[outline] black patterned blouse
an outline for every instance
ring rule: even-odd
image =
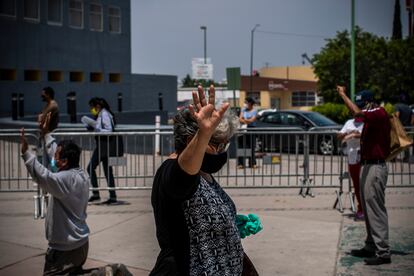
[[[199,175],[188,175],[179,167],[177,159],[167,159],[158,170],[155,177],[152,192],[152,199],[157,232],[157,237],[161,250],[154,268],[150,275],[227,275],[232,276],[241,275],[243,266],[243,250],[239,233],[235,223],[236,209],[231,199],[215,180],[211,183]]]

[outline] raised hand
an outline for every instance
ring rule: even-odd
[[[336,88],[339,95],[346,95],[346,90],[344,86],[337,85]]]
[[[200,132],[204,133],[208,135],[212,135],[219,124],[224,114],[228,108],[230,104],[225,103],[217,110],[215,107],[215,90],[212,84],[209,89],[209,93],[208,102],[207,101],[201,84],[198,88],[198,94],[194,90],[192,93],[193,101],[193,105],[189,105],[189,109],[191,113],[196,120],[198,124]]]
[[[347,107],[351,112],[355,117],[357,113],[358,114],[362,112],[361,111],[352,101],[346,94],[346,88],[343,86],[337,85],[336,88],[337,91],[339,96],[341,97]]]

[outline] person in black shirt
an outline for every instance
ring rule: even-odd
[[[411,126],[413,121],[414,121],[414,115],[411,109],[408,105],[409,100],[408,99],[408,95],[405,93],[401,93],[399,97],[399,102],[394,106],[395,110],[395,112],[401,123],[404,127],[409,127]],[[410,159],[410,149],[406,149],[405,151],[404,149],[404,154],[403,161],[409,161]]]
[[[158,169],[154,179],[151,198],[156,224],[156,234],[161,250],[156,263],[150,275],[241,275],[243,268],[243,262],[244,254],[238,229],[236,225],[236,209],[232,200],[215,180],[211,174],[219,171],[227,161],[227,149],[229,145],[229,140],[239,126],[238,118],[226,111],[230,105],[226,103],[219,108],[215,109],[215,91],[212,85],[209,90],[209,96],[207,100],[200,85],[197,93],[193,90],[193,98],[194,104],[187,109],[182,110],[174,117],[174,130],[175,152]]]
[[[405,93],[401,93],[399,98],[399,102],[394,106],[397,117],[400,119],[401,123],[404,127],[408,127],[411,126],[412,118],[413,114],[411,109],[408,105],[408,97]]]

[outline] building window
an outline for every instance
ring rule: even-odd
[[[103,22],[102,9],[102,5],[94,3],[91,3],[90,6],[90,30],[95,31],[102,31],[103,29]]]
[[[14,17],[15,19],[16,15],[16,0],[1,0],[0,3],[0,14],[1,16]]]
[[[110,6],[108,9],[108,16],[109,28],[109,32],[116,33],[121,33],[121,9],[118,7]]]
[[[16,71],[15,69],[0,69],[0,81],[15,81],[17,76]]]
[[[83,28],[83,1],[81,0],[70,0],[69,5],[69,25],[72,27],[79,28]]]
[[[103,73],[97,72],[91,72],[90,75],[90,82],[103,82]]]
[[[315,106],[316,102],[315,97],[315,92],[313,91],[296,91],[292,93],[292,106]]]
[[[40,81],[41,79],[41,74],[40,70],[25,70],[24,73],[24,80],[27,81]]]
[[[48,81],[60,82],[63,81],[63,72],[61,71],[48,71]]]
[[[110,73],[109,76],[109,82],[116,83],[122,82],[121,81],[121,74],[117,73]]]
[[[48,10],[47,8],[48,14],[48,23],[52,25],[62,25],[62,0],[48,0]]]
[[[83,72],[77,71],[72,71],[74,72],[70,72],[69,75],[70,82],[83,82],[84,78],[84,76]]]
[[[39,22],[40,18],[39,13],[39,8],[40,8],[39,4],[40,4],[39,0],[24,0],[24,19],[33,22]]]

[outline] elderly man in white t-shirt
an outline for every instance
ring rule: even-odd
[[[362,208],[360,192],[360,183],[359,179],[361,166],[360,163],[360,139],[363,127],[363,122],[356,119],[349,119],[342,128],[337,135],[340,140],[344,143],[346,143],[346,148],[345,152],[348,158],[348,165],[349,173],[351,177],[353,184],[355,193],[357,200],[357,212],[355,215],[355,220],[364,220],[364,214]]]

